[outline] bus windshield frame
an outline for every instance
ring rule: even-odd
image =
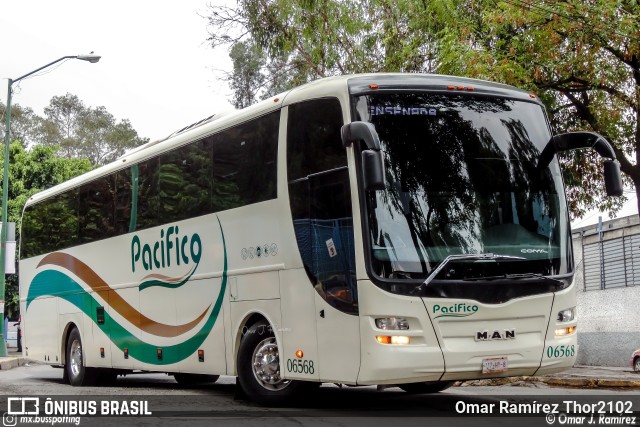
[[[556,158],[545,168],[538,168],[538,157],[552,136],[542,104],[512,98],[452,92],[410,91],[406,90],[352,95],[353,119],[373,123],[379,136],[386,180],[385,190],[365,192],[360,184],[366,266],[369,276],[376,284],[395,293],[414,294],[417,287],[410,284],[423,284],[428,277],[435,289],[444,283],[460,285],[509,284],[518,280],[538,282],[538,286],[520,294],[548,292],[569,286],[573,268],[568,211],[559,163]],[[448,267],[432,277],[433,272],[448,258]],[[435,296],[455,296],[448,292],[438,291]],[[479,254],[496,254],[492,258],[472,256]],[[566,280],[548,281],[549,276]]]

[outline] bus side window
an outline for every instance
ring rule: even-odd
[[[341,311],[354,314],[358,312],[357,295],[355,276],[355,254],[349,180],[346,152],[341,142],[340,129],[343,123],[341,106],[338,100],[328,98],[303,102],[289,106],[287,146],[287,164],[290,204],[298,248],[306,271],[317,292],[330,304]]]

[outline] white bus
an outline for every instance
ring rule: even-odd
[[[172,373],[178,382],[214,381],[220,375],[237,375],[240,388],[253,400],[270,402],[298,395],[308,386],[325,382],[353,385],[396,385],[409,392],[437,392],[458,380],[552,373],[572,366],[577,354],[574,270],[567,205],[556,152],[592,146],[603,156],[608,193],[621,194],[619,165],[608,142],[596,134],[583,132],[552,136],[542,103],[533,95],[505,85],[440,75],[374,74],[326,78],[307,84],[234,113],[213,117],[139,149],[107,165],[29,198],[21,222],[20,297],[26,357],[63,368],[65,378],[74,386],[92,385],[136,370]]]

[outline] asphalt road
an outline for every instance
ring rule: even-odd
[[[79,424],[88,426],[109,425],[127,426],[186,425],[234,425],[249,426],[266,424],[276,426],[343,426],[347,425],[388,426],[392,423],[424,426],[435,422],[439,425],[458,425],[479,427],[483,425],[527,426],[549,425],[542,413],[519,418],[493,410],[491,417],[468,414],[470,408],[480,409],[498,401],[525,402],[565,399],[581,402],[594,401],[632,402],[633,411],[640,411],[640,393],[631,391],[594,389],[558,389],[542,384],[526,383],[495,387],[455,387],[433,395],[410,395],[395,387],[379,390],[375,387],[341,387],[331,384],[325,384],[315,392],[295,403],[280,407],[264,407],[236,397],[235,377],[222,377],[214,384],[187,387],[178,385],[171,376],[163,374],[136,374],[119,377],[115,386],[77,388],[62,383],[62,370],[43,365],[34,364],[0,372],[0,400],[0,412],[4,413],[9,405],[7,399],[18,396],[39,396],[41,408],[48,396],[55,400],[92,401],[128,401],[146,402],[146,408],[152,415],[115,418],[111,417],[81,417]],[[73,421],[67,420],[67,425],[75,425]]]

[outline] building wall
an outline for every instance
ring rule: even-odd
[[[628,367],[631,353],[640,346],[640,283],[636,283],[631,266],[640,251],[640,246],[634,243],[633,251],[628,250],[624,251],[625,264],[626,286],[620,286],[620,281],[616,279],[616,287],[606,286],[612,284],[614,280],[607,280],[606,274],[601,285],[596,288],[588,285],[585,291],[584,270],[598,268],[594,259],[587,259],[587,266],[583,257],[583,245],[592,245],[600,241],[609,242],[615,239],[623,239],[640,234],[638,215],[615,220],[604,222],[601,237],[596,226],[587,227],[573,231],[573,244],[576,269],[575,279],[577,287],[578,337],[579,350],[576,364],[583,365],[610,366]],[[605,259],[605,266],[613,264]]]

